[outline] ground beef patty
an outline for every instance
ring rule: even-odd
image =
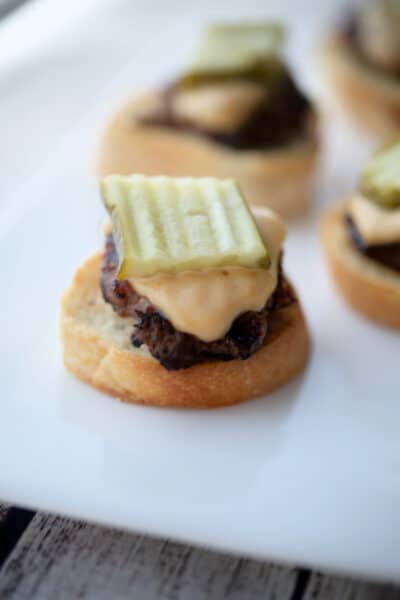
[[[172,108],[173,104],[174,87],[167,88],[165,95],[165,108],[158,114],[142,118],[143,123],[173,128],[185,132],[207,137],[221,144],[236,150],[259,150],[271,148],[286,144],[304,136],[311,106],[308,100],[297,87],[288,74],[274,92],[266,93],[265,102],[262,102],[249,118],[238,128],[228,133],[218,133],[207,130],[174,115]]]
[[[219,360],[246,359],[262,346],[268,330],[267,316],[270,312],[289,305],[295,301],[293,290],[280,273],[278,287],[265,306],[260,312],[251,311],[244,313],[236,318],[230,329],[223,338],[212,342],[205,342],[192,335],[177,331],[174,327],[150,301],[136,293],[128,281],[115,279],[118,266],[118,257],[112,236],[107,236],[101,267],[100,284],[104,299],[111,304],[116,312],[122,317],[134,317],[136,321],[131,338],[133,346],[138,347],[145,343],[152,355],[168,370],[186,369],[195,364],[214,359]]]
[[[366,245],[351,216],[346,214],[345,221],[350,238],[357,249],[359,251],[367,257],[375,261],[400,273],[400,242],[387,244],[375,245]]]

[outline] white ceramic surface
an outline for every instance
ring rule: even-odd
[[[359,164],[373,145],[349,128],[348,123],[329,112],[324,132],[325,146],[314,214],[291,226],[286,257],[287,269],[302,298],[314,341],[313,355],[307,371],[299,379],[273,395],[237,407],[210,412],[188,412],[126,406],[87,387],[66,374],[61,365],[57,323],[59,295],[81,260],[101,245],[100,227],[103,217],[91,163],[100,124],[116,95],[121,98],[138,84],[162,76],[168,62],[179,64],[176,43],[169,58],[162,50],[180,33],[186,48],[189,34],[202,17],[212,14],[211,2],[186,13],[177,1],[168,12],[160,2],[160,32],[143,52],[144,32],[153,22],[139,2],[99,2],[94,34],[85,21],[77,19],[73,31],[52,42],[52,51],[37,50],[17,59],[13,69],[0,63],[0,84],[7,93],[0,98],[0,123],[7,131],[1,142],[0,215],[0,358],[1,380],[0,421],[0,499],[103,523],[260,557],[400,580],[400,395],[398,383],[399,335],[371,325],[349,311],[336,294],[324,266],[317,237],[318,215],[323,204],[352,187]],[[313,3],[297,3],[310,13],[310,36],[315,43],[319,21],[312,13]],[[227,1],[217,14],[244,15],[244,7]],[[246,9],[251,14],[269,13],[250,1]],[[128,18],[133,19],[138,36],[128,37]],[[303,70],[303,80],[311,82],[308,71]],[[282,16],[291,3],[282,2]],[[183,22],[174,23],[181,9]]]

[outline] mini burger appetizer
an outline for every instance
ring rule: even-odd
[[[177,407],[214,407],[234,404],[265,394],[286,383],[303,370],[309,354],[309,336],[297,297],[282,268],[282,248],[286,228],[270,209],[263,209],[259,229],[237,185],[231,180],[112,175],[103,179],[101,188],[104,204],[111,218],[102,252],[95,254],[80,266],[62,299],[61,328],[64,362],[69,371],[92,386],[128,402]]]
[[[374,321],[393,328],[400,328],[400,141],[387,146],[379,151],[372,157],[361,175],[358,191],[327,211],[322,221],[322,239],[329,264],[336,283],[345,298],[353,308]]]
[[[367,129],[380,136],[390,135],[395,130],[400,130],[400,0],[365,0],[355,9],[341,28],[330,37],[324,52],[324,69],[331,81],[332,87],[355,120]]]
[[[317,151],[316,128],[316,116],[311,104],[296,84],[281,56],[284,35],[281,26],[268,23],[252,24],[215,24],[205,28],[192,62],[184,73],[169,85],[131,100],[118,112],[106,130],[101,147],[99,169],[101,174],[141,172],[151,175],[162,172],[171,176],[196,176],[235,177],[252,206],[269,206],[285,217],[292,217],[304,212],[310,200]]]

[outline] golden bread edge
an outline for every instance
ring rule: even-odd
[[[98,280],[100,257],[99,253],[87,260],[77,271],[70,286],[63,295],[61,305],[61,338],[64,362],[67,369],[81,380],[98,389],[129,403],[188,408],[211,408],[239,403],[270,392],[288,382],[303,370],[307,362],[310,350],[310,340],[306,324],[299,303],[278,311],[271,321],[271,330],[263,347],[248,359],[244,361],[235,360],[226,362],[218,361],[197,365],[186,370],[167,372],[147,351],[126,345],[126,337],[132,328],[133,320],[119,318],[102,298]],[[124,343],[120,339],[121,333],[117,328],[126,328]]]
[[[332,92],[341,103],[343,107],[358,125],[381,137],[393,135],[394,131],[400,131],[400,85],[395,85],[375,75],[372,70],[362,67],[352,55],[340,35],[332,34],[322,49],[321,64],[324,74],[329,81]]]
[[[115,173],[124,174],[135,172],[151,175],[158,175],[204,177],[235,178],[239,184],[245,197],[252,206],[268,206],[285,218],[293,218],[305,213],[311,203],[314,181],[314,174],[318,152],[318,144],[316,139],[317,119],[315,114],[310,125],[310,135],[300,144],[275,150],[259,151],[235,151],[200,136],[175,131],[166,127],[142,125],[135,117],[160,104],[160,92],[150,91],[130,100],[116,112],[106,129],[101,140],[98,155],[97,172],[101,177]]]
[[[344,222],[347,203],[347,199],[336,204],[325,211],[321,221],[321,238],[330,271],[340,293],[350,305],[355,310],[371,320],[386,326],[394,328],[400,328],[400,276],[390,269],[364,256],[354,247],[347,234]]]

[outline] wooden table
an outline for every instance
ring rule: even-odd
[[[0,600],[72,600],[76,598],[85,598],[97,600],[116,600],[126,598],[145,600],[216,600],[222,598],[233,600],[317,600],[389,600],[400,599],[400,588],[367,583],[349,579],[329,576],[303,569],[283,567],[267,563],[199,549],[165,540],[155,539],[92,525],[60,517],[25,510],[0,504]]]

